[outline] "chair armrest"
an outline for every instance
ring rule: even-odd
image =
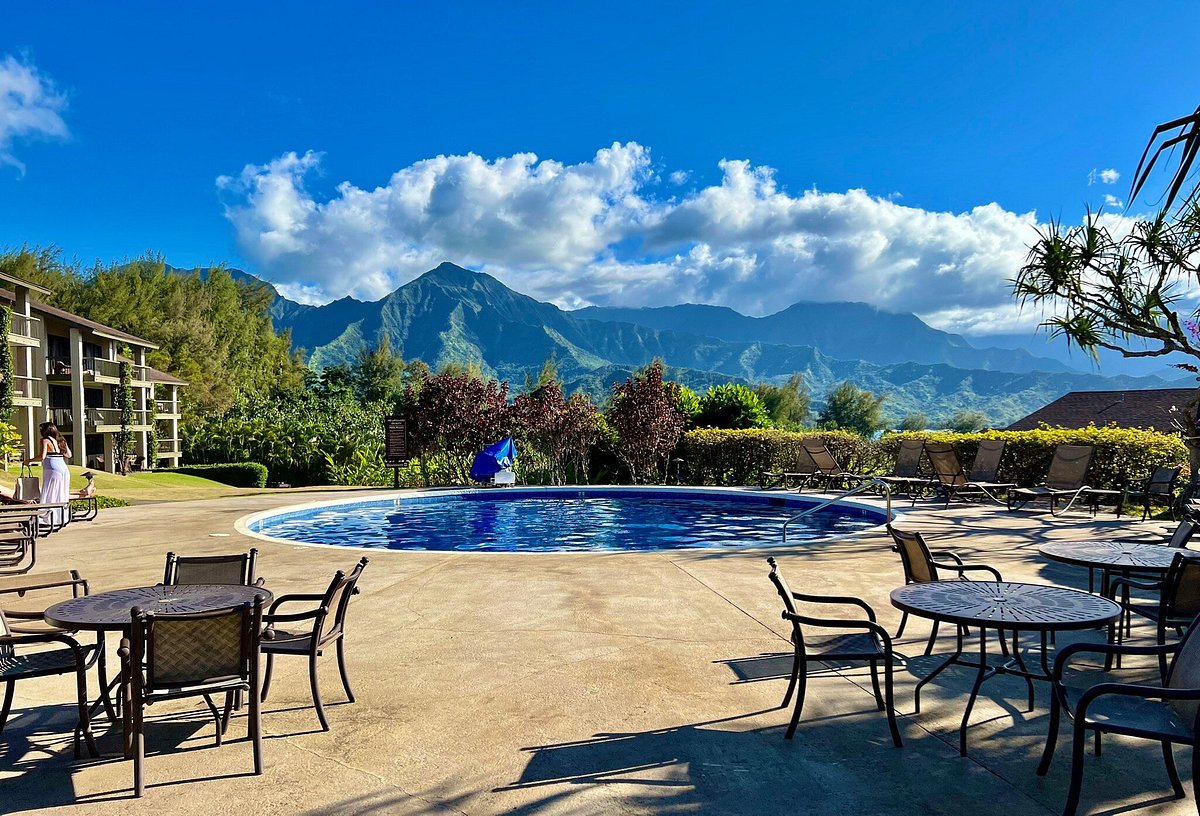
[[[883,641],[887,649],[891,650],[891,637],[884,627],[874,621],[858,619],[837,619],[815,618],[785,611],[781,614],[783,619],[809,626],[834,629],[861,629],[873,633]]]
[[[813,603],[837,604],[854,606],[864,611],[870,621],[876,621],[875,611],[864,600],[850,596],[820,595],[792,592],[793,598],[802,602]]]
[[[262,619],[265,624],[269,624],[281,622],[290,622],[313,619],[328,611],[326,607],[323,606],[316,609],[312,609],[302,613],[277,614],[273,613],[268,613],[263,615]]]
[[[967,572],[986,572],[993,576],[997,582],[1004,581],[999,571],[992,567],[985,565],[973,565],[951,564],[931,560],[930,564],[936,568],[957,572],[961,575]]]
[[[61,643],[71,649],[75,654],[77,660],[83,660],[86,652],[95,647],[82,645],[72,637],[64,633],[23,634],[0,636],[0,645],[8,645],[15,646],[42,643]]]
[[[1145,699],[1178,700],[1200,700],[1200,688],[1173,688],[1136,684],[1104,682],[1088,688],[1079,698],[1074,715],[1077,719],[1086,716],[1087,707],[1099,697],[1108,695],[1134,697]]]
[[[963,565],[964,563],[960,557],[955,552],[947,550],[936,550],[931,551],[931,555],[935,554],[938,556],[944,556],[950,558],[956,565]]]
[[[324,594],[306,593],[308,594],[299,593],[276,596],[268,609],[268,614],[273,613],[276,608],[285,603],[290,603],[299,601],[318,602],[324,599]]]
[[[1161,581],[1141,581],[1130,578],[1118,577],[1110,580],[1109,586],[1114,587],[1119,585],[1134,588],[1148,590],[1161,590],[1163,585]]]
[[[1172,643],[1148,646],[1131,646],[1122,644],[1077,642],[1068,645],[1061,649],[1055,657],[1053,671],[1053,682],[1057,685],[1061,685],[1062,675],[1070,660],[1074,655],[1087,652],[1106,655],[1118,655],[1123,656],[1172,654],[1179,649],[1179,643]]]

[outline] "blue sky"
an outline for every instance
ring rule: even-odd
[[[1027,331],[1033,318],[1014,314],[1006,287],[1039,221],[1080,218],[1083,208],[1126,197],[1130,174],[1153,126],[1200,105],[1200,86],[1185,69],[1200,62],[1200,6],[1185,2],[1156,8],[1114,3],[725,4],[376,4],[25,4],[0,10],[0,60],[10,71],[0,115],[0,246],[56,244],[70,257],[109,262],[156,250],[181,267],[223,260],[269,278],[294,297],[320,302],[346,294],[373,299],[445,259],[494,273],[516,288],[563,304],[660,305],[688,300],[722,303],[753,313],[771,312],[794,300],[862,300],[919,313],[936,326],[976,334]],[[22,71],[37,82],[37,96],[17,98],[13,76]]]

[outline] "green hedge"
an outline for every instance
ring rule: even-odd
[[[195,465],[186,465],[173,468],[161,468],[156,472],[171,472],[192,475],[213,480],[230,486],[262,488],[266,486],[268,474],[268,467],[256,462],[242,462],[238,463],[230,463]]]
[[[902,438],[920,438],[951,443],[968,470],[981,439],[1003,439],[1007,442],[999,478],[1026,486],[1040,482],[1046,473],[1057,444],[1093,444],[1097,450],[1087,483],[1096,488],[1119,488],[1123,483],[1144,480],[1155,466],[1188,465],[1188,452],[1178,435],[1094,425],[1081,429],[1041,429],[1030,431],[988,431],[979,433],[915,432],[889,434],[878,440],[869,440],[840,430],[804,433],[775,430],[696,430],[686,433],[677,452],[684,460],[690,483],[728,485],[757,484],[761,471],[777,471],[794,468],[803,438],[821,438],[844,469],[859,473],[884,474],[891,470]]]
[[[685,433],[677,453],[684,459],[687,478],[693,484],[741,485],[758,483],[761,471],[794,470],[800,454],[802,440],[806,438],[822,439],[842,467],[855,472],[873,472],[882,468],[878,443],[844,431],[816,431],[804,433],[771,429],[728,430],[720,429],[700,429]]]

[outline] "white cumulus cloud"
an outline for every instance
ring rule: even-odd
[[[1022,266],[1039,224],[1035,213],[1013,213],[991,202],[960,213],[927,211],[859,190],[824,192],[813,189],[794,194],[780,187],[772,169],[739,160],[722,160],[720,181],[669,198],[655,197],[662,183],[651,164],[649,148],[631,142],[600,149],[590,160],[570,165],[524,153],[490,160],[474,154],[432,157],[399,170],[381,186],[369,190],[344,182],[320,201],[305,188],[305,177],[319,168],[320,155],[291,153],[218,180],[241,250],[257,271],[291,297],[317,303],[348,295],[374,300],[446,260],[494,275],[519,291],[570,308],[586,305],[661,305],[685,302],[720,303],[750,314],[769,314],[797,301],[865,301],[889,310],[914,312],[946,330],[985,333],[1027,330],[1041,317],[1017,312],[1008,282]]]
[[[1088,175],[1088,183],[1090,187],[1098,182],[1107,185],[1115,184],[1120,179],[1120,174],[1117,170],[1112,168],[1102,169],[1093,168]]]
[[[13,153],[13,143],[19,139],[35,137],[64,138],[68,136],[68,129],[62,115],[67,103],[65,95],[58,91],[52,81],[45,77],[30,63],[9,55],[0,62],[0,164],[15,167],[20,174],[24,174],[25,166]]]

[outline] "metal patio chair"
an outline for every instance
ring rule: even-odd
[[[258,550],[252,547],[249,552],[226,555],[208,556],[180,556],[171,551],[167,553],[163,584],[168,585],[226,584],[251,586],[264,584],[262,578],[255,579],[255,568]]]
[[[1049,499],[1052,515],[1056,515],[1057,502],[1064,497],[1070,499],[1062,512],[1066,512],[1079,498],[1089,492],[1086,480],[1095,451],[1094,446],[1060,444],[1056,448],[1045,478],[1041,484],[1026,488],[1014,488],[1008,492],[1008,510],[1015,510],[1032,501],[1040,499]]]
[[[1171,514],[1172,521],[1176,518],[1175,499],[1174,493],[1176,484],[1182,471],[1180,466],[1174,467],[1156,467],[1140,489],[1134,490],[1124,489],[1121,499],[1122,504],[1128,500],[1138,500],[1143,509],[1142,520],[1146,520],[1150,514],[1152,502],[1156,500],[1167,506]]]
[[[1200,784],[1200,756],[1196,749],[1200,710],[1200,637],[1194,622],[1179,643],[1140,647],[1115,644],[1075,643],[1064,647],[1055,657],[1052,683],[1054,690],[1047,740],[1037,772],[1040,777],[1048,772],[1055,750],[1061,717],[1064,710],[1073,723],[1071,777],[1063,816],[1074,816],[1078,807],[1083,779],[1085,750],[1088,731],[1095,733],[1098,750],[1100,734],[1109,733],[1159,741],[1167,773],[1177,799],[1185,795],[1175,764],[1172,744],[1192,745],[1193,795],[1197,794],[1196,785]],[[1160,684],[1101,682],[1081,691],[1070,688],[1063,682],[1063,673],[1075,655],[1088,652],[1107,656],[1138,655],[1171,657]]]
[[[1160,645],[1165,644],[1167,631],[1172,628],[1181,634],[1200,614],[1200,553],[1180,550],[1175,555],[1167,572],[1161,582],[1142,580],[1130,577],[1118,577],[1110,580],[1109,587],[1114,596],[1120,591],[1126,616],[1136,614],[1155,623],[1156,631],[1156,642]],[[1158,592],[1158,598],[1152,603],[1135,603],[1130,600],[1130,588]],[[1166,657],[1164,653],[1160,658],[1160,673],[1165,677],[1167,672]],[[1127,633],[1130,627],[1127,621],[1124,628]]]
[[[900,443],[895,464],[891,472],[887,475],[875,477],[887,483],[891,489],[912,494],[917,487],[923,487],[929,480],[919,475],[921,461],[925,446],[925,441],[921,439],[902,439]]]
[[[889,524],[887,528],[894,542],[892,549],[900,555],[905,577],[905,585],[943,580],[941,572],[955,573],[957,580],[968,580],[966,573],[973,572],[986,573],[998,582],[1003,580],[999,571],[990,566],[965,564],[956,553],[946,550],[938,551],[936,555],[949,559],[948,561],[937,560],[920,533],[913,531],[903,531]],[[931,654],[938,634],[939,622],[934,620],[924,655]],[[908,612],[903,612],[895,639],[902,636],[908,620]],[[1004,649],[1004,638],[1001,644]]]
[[[249,699],[248,736],[252,743],[255,774],[262,774],[262,745],[259,696],[259,647],[263,618],[261,597],[256,597],[254,602],[211,612],[160,615],[133,608],[130,637],[123,639],[119,652],[126,680],[123,691],[133,751],[135,796],[141,797],[144,791],[143,770],[145,749],[144,708],[159,702],[198,696],[203,698],[214,720],[218,747],[228,724],[233,693],[245,692]],[[214,694],[225,694],[225,710],[223,715],[211,699]]]
[[[790,470],[776,471],[764,471],[760,473],[760,488],[766,490],[778,485],[789,490],[789,482],[795,480],[801,489],[820,472],[809,453],[801,447],[797,454],[797,458]]]
[[[840,661],[844,660],[865,661],[869,664],[872,686],[878,709],[886,712],[893,742],[898,748],[903,745],[895,717],[893,685],[893,667],[894,657],[891,638],[883,627],[878,624],[874,610],[865,602],[855,597],[819,595],[793,592],[779,573],[775,559],[769,556],[767,560],[771,568],[769,575],[784,605],[783,618],[792,623],[793,664],[788,687],[780,707],[785,708],[795,693],[795,704],[785,737],[792,740],[801,716],[807,685],[808,666],[810,662]],[[796,606],[796,601],[808,604],[850,606],[857,607],[865,614],[865,618],[848,618],[818,617],[802,614]],[[831,630],[842,630],[843,634],[812,642],[805,639],[804,627]],[[878,663],[883,663],[884,682],[881,694]],[[845,630],[859,630],[847,635]]]
[[[275,597],[264,620],[268,628],[264,635],[261,651],[267,656],[261,695],[265,702],[269,690],[274,658],[278,655],[290,655],[308,658],[310,683],[314,706],[323,731],[329,731],[329,726],[321,699],[318,681],[317,660],[328,645],[335,644],[341,680],[349,702],[356,702],[348,677],[345,659],[345,622],[351,597],[358,593],[357,583],[370,559],[363,557],[348,575],[339,570],[323,594],[291,594]],[[283,604],[309,604],[307,611],[282,614],[277,611]],[[289,624],[302,624],[304,628],[287,626]]]
[[[802,440],[802,448],[812,460],[816,470],[800,487],[801,492],[810,482],[823,481],[825,490],[830,490],[835,484],[844,486],[859,483],[868,478],[859,474],[852,473],[843,469],[833,456],[824,442],[818,439],[807,438]]]
[[[994,446],[984,447],[983,443],[992,440],[983,440],[970,475],[966,473],[954,448],[949,443],[929,442],[925,443],[925,450],[934,472],[934,479],[930,483],[945,500],[945,507],[949,506],[951,500],[956,497],[980,496],[999,502],[998,494],[1013,488],[1014,484],[975,479],[973,474],[991,475],[994,479],[994,472],[991,468],[992,459],[998,469],[999,456],[1003,451],[1003,442],[997,452]],[[981,455],[985,457],[984,463],[979,461]]]

